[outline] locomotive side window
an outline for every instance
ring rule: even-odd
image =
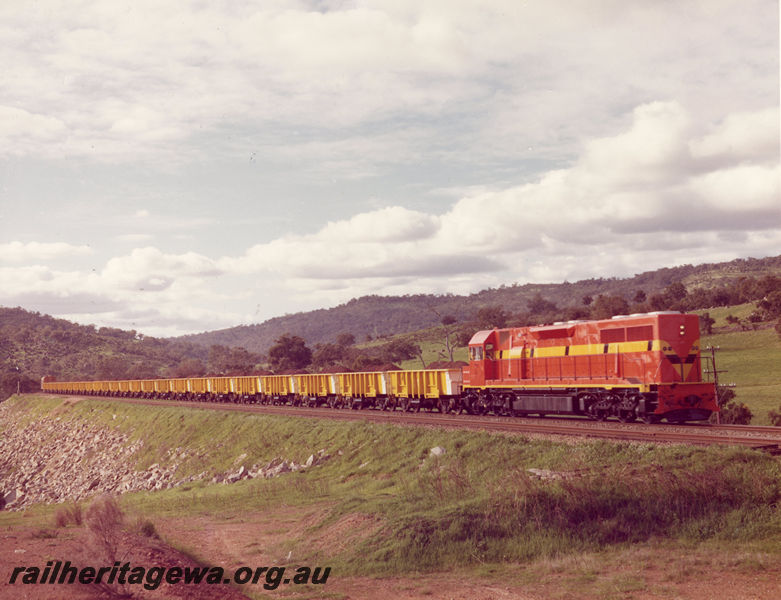
[[[651,325],[627,327],[627,341],[645,341],[653,339],[653,327]]]
[[[626,341],[626,328],[614,328],[612,329],[604,329],[600,331],[600,343],[609,343],[622,342]]]
[[[478,361],[483,359],[483,350],[481,346],[471,346],[470,349],[470,360],[474,361]]]

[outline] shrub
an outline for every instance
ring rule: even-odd
[[[781,426],[781,406],[780,404],[778,412],[771,410],[769,412],[769,417],[770,421],[773,426]]]
[[[145,537],[159,539],[159,536],[154,525],[151,521],[139,519],[136,523],[136,527],[135,527],[139,534]]]
[[[69,507],[65,506],[61,507],[56,510],[54,516],[55,526],[59,528],[67,527],[70,524],[77,526],[83,525],[83,515],[81,506],[79,504],[75,504]]]
[[[109,496],[101,496],[91,504],[86,513],[85,522],[90,533],[93,548],[104,558],[108,561],[106,565],[116,560],[124,523],[124,515],[115,499]]]
[[[749,407],[742,403],[734,402],[730,402],[721,408],[720,419],[721,423],[726,424],[741,424],[746,425],[750,424],[753,415]]]

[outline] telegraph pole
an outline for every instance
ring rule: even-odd
[[[718,395],[719,388],[718,377],[719,373],[727,372],[727,370],[718,370],[716,366],[715,357],[715,353],[719,350],[719,346],[707,346],[705,349],[710,351],[710,368],[705,370],[706,374],[713,374],[713,381],[716,389],[717,397],[716,399],[720,409],[721,407]],[[720,424],[720,413],[716,413],[717,424]]]

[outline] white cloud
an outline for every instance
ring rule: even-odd
[[[100,274],[102,280],[111,286],[123,289],[154,290],[158,291],[166,289],[178,281],[190,278],[213,278],[220,275],[221,271],[211,259],[192,252],[178,255],[165,254],[155,247],[146,247],[133,250],[129,255],[110,259]]]
[[[500,190],[478,192],[459,199],[447,213],[436,215],[391,206],[328,224],[313,234],[289,236],[250,248],[244,257],[223,259],[220,264],[229,271],[278,273],[288,284],[330,290],[338,286],[356,296],[369,291],[380,280],[391,286],[398,277],[450,278],[494,272],[514,275],[525,280],[541,276],[554,281],[554,273],[576,273],[584,255],[603,256],[614,263],[617,253],[624,256],[623,270],[660,250],[660,238],[667,249],[690,249],[710,241],[709,252],[716,252],[723,244],[710,233],[745,227],[759,230],[777,227],[780,214],[779,166],[750,165],[735,157],[736,163],[710,170],[706,159],[690,152],[700,139],[685,109],[675,103],[655,102],[635,108],[628,130],[586,143],[581,157],[569,168],[549,172],[535,182]],[[757,154],[760,150],[746,146],[746,152]],[[671,242],[670,233],[680,237],[677,243]],[[697,232],[682,236],[681,231]]]
[[[288,2],[215,5],[196,1],[172,6],[146,0],[127,5],[84,1],[77,12],[61,2],[40,0],[37,11],[19,11],[14,2],[0,6],[3,28],[4,82],[0,90],[36,142],[2,150],[33,155],[69,154],[113,161],[165,155],[172,161],[198,149],[180,143],[239,122],[247,129],[274,127],[338,129],[409,119],[451,117],[468,126],[448,132],[459,147],[494,156],[517,155],[531,146],[543,154],[563,145],[571,150],[574,138],[591,133],[620,106],[675,93],[685,100],[712,101],[705,109],[726,112],[734,98],[762,84],[756,74],[777,63],[764,55],[767,33],[756,25],[769,3],[729,1],[668,7],[663,11],[651,6],[595,1],[582,6],[509,2],[469,3],[366,2],[359,7]],[[723,44],[725,21],[740,55]],[[630,76],[634,71],[647,73],[643,83]],[[437,124],[438,131],[447,131],[449,118]],[[429,151],[446,151],[434,143]]]
[[[61,142],[67,133],[67,128],[61,119],[43,114],[31,112],[27,110],[10,106],[0,106],[0,153],[15,155],[26,155],[35,153],[42,149],[46,149],[45,154],[50,154],[48,147],[53,143]]]
[[[691,154],[698,158],[717,158],[733,162],[742,161],[766,161],[778,156],[781,125],[778,107],[771,107],[763,110],[730,114],[707,135],[691,142]]]
[[[66,257],[90,255],[93,251],[88,245],[77,245],[61,242],[29,242],[25,243],[17,241],[5,243],[0,243],[0,262],[20,263],[24,262],[33,263],[53,260]]]
[[[778,218],[781,214],[781,165],[772,166],[758,165],[740,165],[715,171],[693,178],[690,182],[690,189],[696,196],[703,211],[715,210],[727,215],[742,214],[774,215]],[[766,222],[767,227],[781,227],[781,220]],[[725,221],[724,226],[731,225]]]

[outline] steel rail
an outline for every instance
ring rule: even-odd
[[[781,428],[737,426],[705,426],[695,427],[660,424],[636,424],[566,420],[550,420],[503,417],[441,414],[431,412],[388,412],[371,409],[341,409],[296,407],[285,405],[268,405],[221,403],[156,399],[104,397],[68,395],[85,399],[115,401],[158,406],[172,406],[297,417],[320,418],[390,424],[477,430],[521,434],[570,436],[611,440],[699,445],[738,445],[774,452],[774,448],[781,450]],[[757,436],[758,431],[762,433],[762,437]]]

